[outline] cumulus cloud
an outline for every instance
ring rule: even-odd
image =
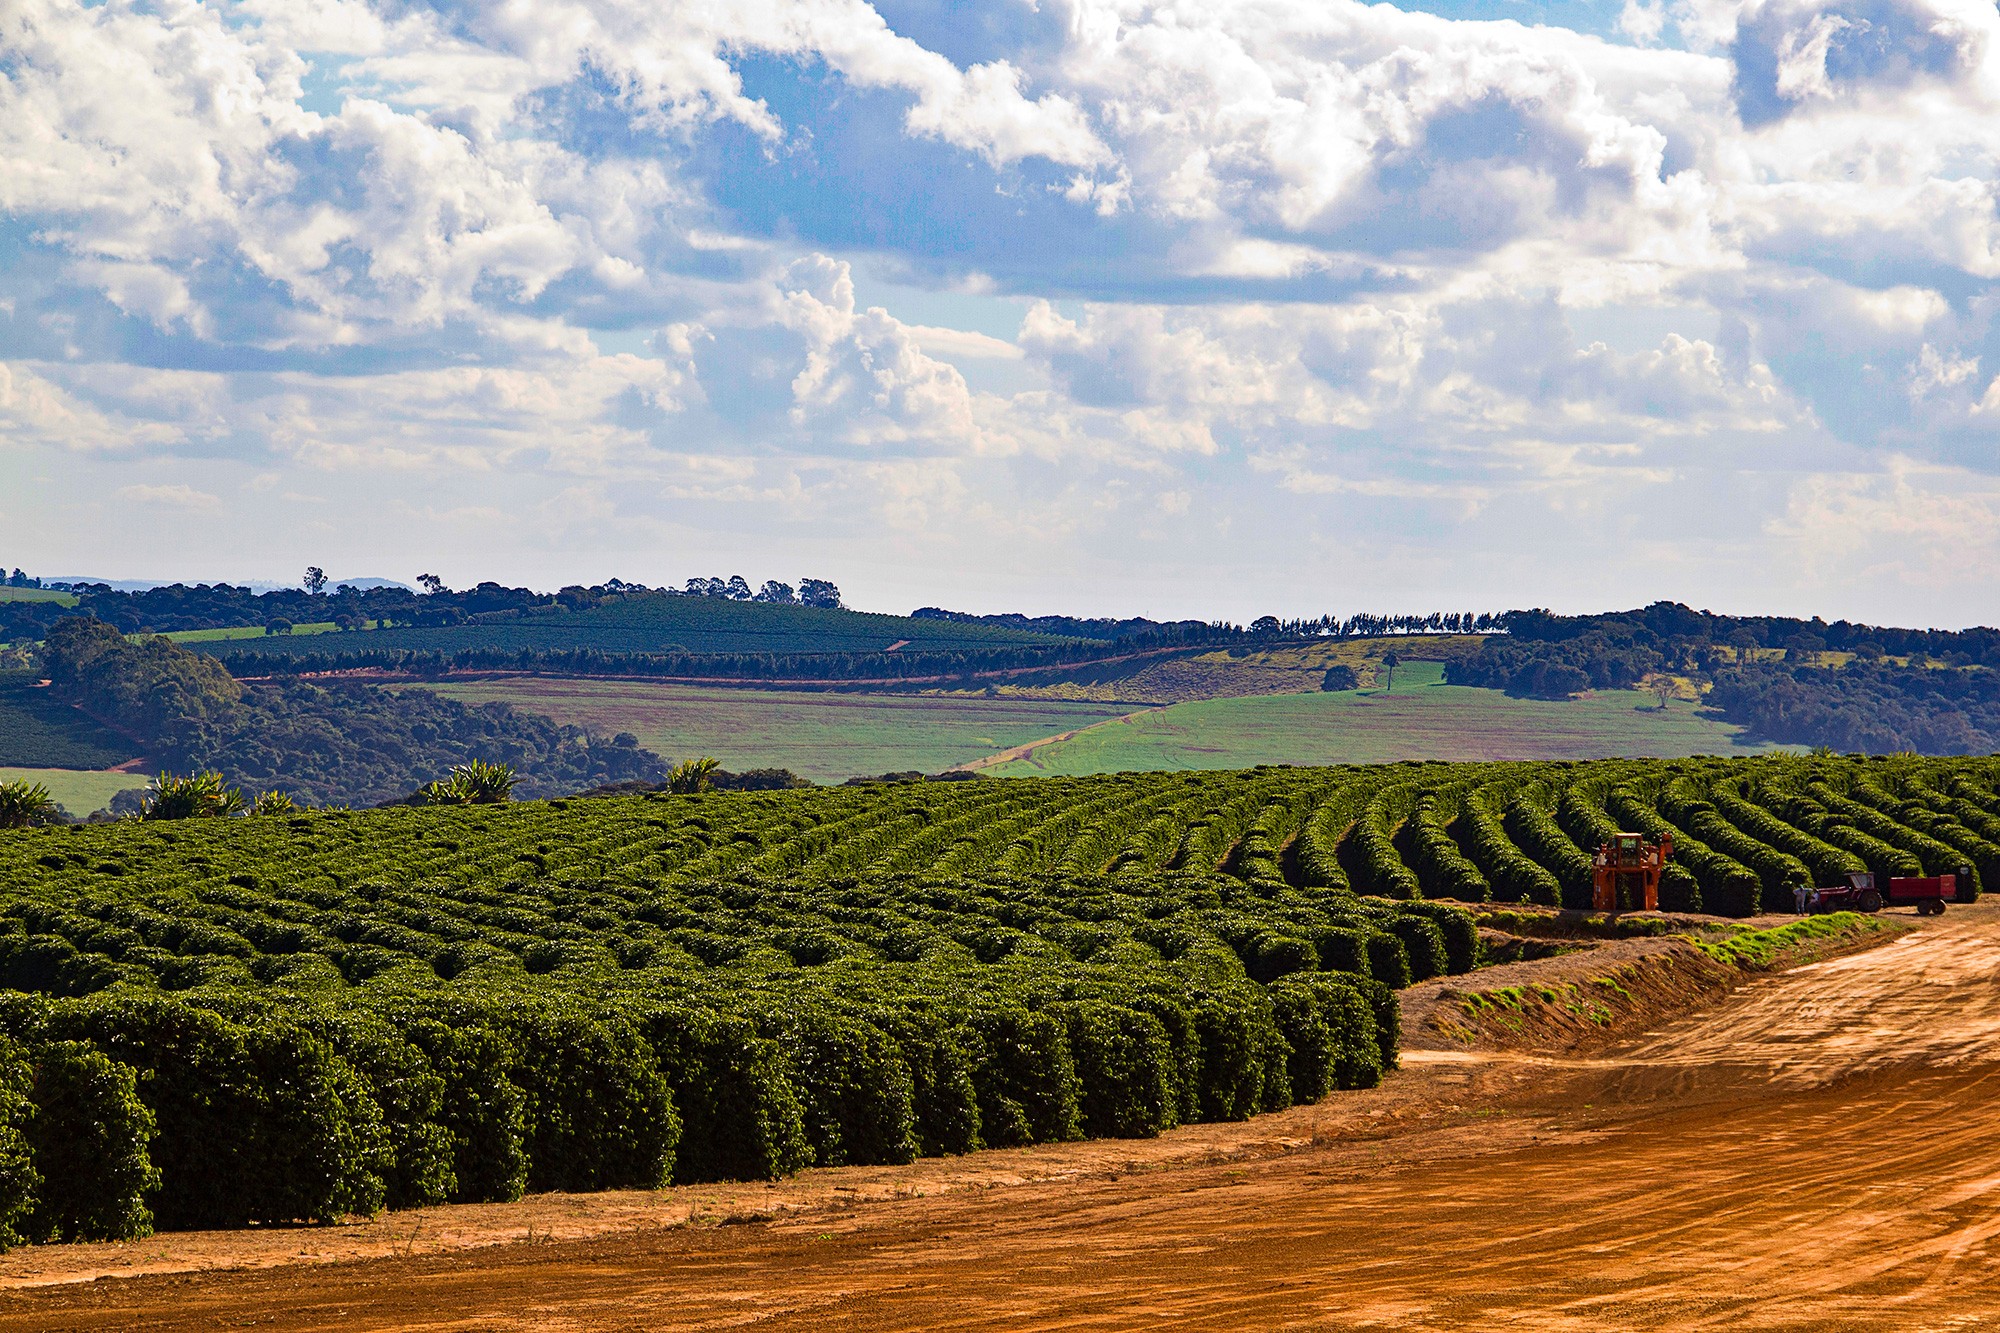
[[[1561,546],[1559,516],[1620,490],[1701,523],[1729,508],[1768,550],[1800,551],[1822,515],[1882,527],[1954,489],[1972,523],[1999,412],[2000,16],[1975,0],[1627,0],[1615,42],[1550,25],[1468,22],[1353,0],[1050,0],[943,37],[860,0],[761,0],[733,5],[245,0],[153,6],[18,0],[0,28],[0,449],[72,470],[78,489],[158,512],[223,495],[363,497],[372,478],[462,531],[505,517],[555,553],[613,534],[641,545],[695,532],[702,506],[779,514],[830,541],[1011,539],[1030,531],[1077,558],[1175,531],[1190,570],[1285,514],[1333,561],[1345,547],[1317,527],[1406,531],[1489,555],[1505,540]],[[89,474],[94,457],[203,470],[200,485]]]
[[[213,511],[220,507],[219,497],[184,484],[177,483],[162,485],[130,485],[119,488],[117,493],[120,498],[141,504],[193,511]]]

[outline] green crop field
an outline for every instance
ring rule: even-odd
[[[38,686],[34,672],[0,672],[0,766],[102,770],[135,758],[138,751],[127,739],[105,728]]]
[[[1124,710],[1104,705],[1000,699],[718,689],[671,685],[641,680],[590,680],[523,676],[443,683],[422,687],[469,704],[501,701],[606,735],[629,730],[645,748],[675,759],[711,754],[733,771],[762,767],[786,768],[819,782],[907,770],[938,772],[998,751],[1121,715]]]
[[[77,605],[77,599],[73,594],[56,590],[12,587],[0,586],[0,601],[33,602],[52,602],[67,606]]]
[[[82,771],[56,768],[0,767],[0,782],[26,781],[47,786],[53,798],[71,815],[81,818],[109,807],[111,799],[120,791],[144,789],[149,779],[148,774],[119,771]]]
[[[1574,763],[1401,764],[576,799],[514,805],[317,812],[0,831],[0,1037],[0,1160],[34,1166],[0,1173],[0,1240],[138,1236],[151,1227],[312,1220],[443,1200],[777,1176],[806,1165],[890,1163],[977,1147],[1157,1133],[1179,1123],[1235,1119],[1375,1082],[1396,1059],[1398,986],[1479,965],[1481,941],[1470,914],[1439,899],[1588,903],[1593,847],[1621,829],[1674,840],[1661,906],[1741,916],[1791,904],[1794,889],[1851,873],[1960,873],[1959,901],[2000,872],[2000,761],[1779,757]]]
[[[1067,775],[1176,769],[1223,769],[1263,763],[1364,763],[1396,760],[1557,759],[1763,753],[1779,747],[1742,744],[1741,729],[1701,715],[1692,704],[1673,702],[1662,712],[1650,694],[1610,690],[1567,701],[1516,699],[1495,690],[1443,685],[1439,662],[1408,662],[1397,669],[1393,694],[1374,690],[1212,699],[1178,704],[1094,727],[1069,739],[1040,746],[1024,757],[990,765],[988,771],[1004,776]]]
[[[1049,647],[1067,642],[1051,636],[999,627],[817,608],[740,602],[722,598],[645,594],[616,599],[582,612],[551,608],[488,621],[448,627],[398,627],[318,639],[259,638],[253,643],[226,641],[202,647],[227,658],[241,652],[298,656],[328,653],[456,652],[474,650],[499,653],[594,652],[605,654],[750,654],[759,655],[921,653],[990,650],[1012,646]]]

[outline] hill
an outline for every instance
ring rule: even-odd
[[[1499,691],[1442,684],[1444,664],[1410,661],[1397,669],[1394,692],[1379,689],[1218,698],[1179,703],[1110,722],[974,765],[997,776],[1064,775],[1183,769],[1226,769],[1258,764],[1376,763],[1400,760],[1599,759],[1623,756],[1675,757],[1763,753],[1779,747],[1747,741],[1742,730],[1690,705],[1676,700],[1662,709],[1652,695],[1631,691],[1598,691],[1580,699],[1557,701],[1512,698]]]
[[[632,733],[645,748],[676,758],[711,754],[731,770],[778,766],[818,782],[909,770],[935,772],[973,762],[993,752],[1123,715],[1125,706],[987,697],[702,688],[640,680],[584,680],[522,675],[474,679],[452,678],[424,687],[438,695],[470,705],[503,703],[601,734]]]
[[[549,607],[484,615],[458,626],[400,626],[340,634],[209,641],[195,645],[243,676],[372,668],[429,674],[450,670],[530,669],[577,674],[617,674],[710,679],[832,680],[925,679],[1020,668],[1144,651],[1206,634],[1209,627],[1165,628],[1112,645],[1002,626],[660,593],[613,596],[585,609]]]
[[[218,662],[157,635],[134,642],[100,621],[70,617],[52,629],[45,650],[51,684],[44,690],[16,691],[47,712],[66,708],[79,727],[99,717],[156,762],[171,770],[213,769],[256,790],[281,790],[312,803],[371,804],[403,797],[457,765],[475,759],[513,766],[526,794],[551,795],[610,782],[661,778],[667,769],[662,759],[625,738],[607,738],[496,703],[474,708],[416,690],[397,693],[350,681],[247,685],[231,678]],[[32,717],[20,707],[8,716]]]
[[[575,612],[559,606],[495,614],[478,622],[452,626],[413,626],[360,632],[337,644],[280,638],[252,641],[255,652],[303,655],[341,651],[451,653],[472,649],[514,654],[589,651],[607,654],[773,655],[876,654],[899,650],[915,654],[1018,645],[1052,647],[1069,641],[1033,631],[813,607],[762,604],[712,597],[643,592],[614,598]],[[251,649],[230,640],[203,646],[225,658]]]

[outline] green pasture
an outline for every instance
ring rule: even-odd
[[[177,642],[196,643],[246,639],[260,639],[268,636],[262,626],[232,627],[168,632],[161,636]],[[334,632],[339,628],[334,622],[308,622],[294,625],[291,634],[305,636]]]
[[[71,593],[56,590],[0,586],[0,602],[12,601],[17,602],[52,602],[67,606],[75,606],[78,599]]]
[[[421,687],[470,704],[501,701],[605,734],[632,732],[643,746],[673,760],[712,754],[732,771],[766,767],[786,768],[820,783],[896,771],[938,772],[1016,746],[1122,715],[1127,710],[1113,705],[999,698],[762,691],[691,687],[638,680],[618,681],[528,677],[499,678]]]
[[[0,782],[27,781],[47,785],[54,799],[74,816],[83,817],[108,807],[111,800],[119,791],[145,788],[150,776],[142,773],[88,771],[38,768],[0,767]]]
[[[1085,775],[1114,772],[1238,768],[1267,763],[1319,764],[1387,762],[1401,760],[1532,760],[1756,754],[1789,747],[1739,744],[1741,729],[1700,715],[1693,704],[1675,702],[1660,712],[1652,695],[1633,691],[1607,691],[1570,701],[1519,700],[1493,690],[1443,685],[1443,664],[1413,661],[1396,669],[1394,693],[1377,690],[1224,698],[1182,703],[1106,723],[986,770],[998,776]]]

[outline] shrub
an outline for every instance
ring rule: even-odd
[[[802,1097],[806,1135],[818,1166],[896,1164],[911,1161],[918,1153],[912,1074],[896,1043],[883,1030],[857,1017],[809,1002],[797,1009],[774,1017],[775,1033],[791,1061],[791,1075]]]
[[[1174,1083],[1175,1056],[1165,1025],[1154,1015],[1098,1001],[1076,1001],[1053,1006],[1050,1012],[1064,1023],[1080,1086],[1081,1128],[1084,1136],[1122,1138],[1153,1137],[1179,1122]]]
[[[977,1044],[973,1078],[979,1107],[983,1146],[1002,1147],[1074,1140],[1082,1135],[1081,1082],[1069,1045],[1066,1027],[1056,1015],[1013,1008],[984,1009],[971,1015],[967,1027]]]
[[[136,1071],[81,1042],[61,1041],[44,1044],[33,1052],[32,1115],[26,1123],[26,1137],[41,1181],[34,1210],[22,1229],[36,1240],[128,1240],[151,1234],[153,1217],[145,1199],[162,1181],[146,1150],[156,1131],[155,1118],[138,1097]]]
[[[641,1020],[669,1084],[683,1127],[672,1178],[675,1183],[782,1178],[812,1162],[812,1147],[806,1136],[804,1104],[790,1077],[783,1049],[747,1018],[694,1008],[672,1007],[647,1013]]]
[[[622,1018],[591,1016],[572,1004],[528,1009],[516,1019],[514,1081],[523,1093],[529,1190],[584,1191],[611,1188],[655,1189],[670,1180],[680,1128],[667,1083],[643,1038]]]
[[[25,1050],[13,1039],[0,1038],[0,1248],[10,1248],[31,1238],[30,1214],[35,1209],[42,1182],[33,1162],[33,1147],[26,1131],[34,1109],[32,1100],[33,1072]]]

